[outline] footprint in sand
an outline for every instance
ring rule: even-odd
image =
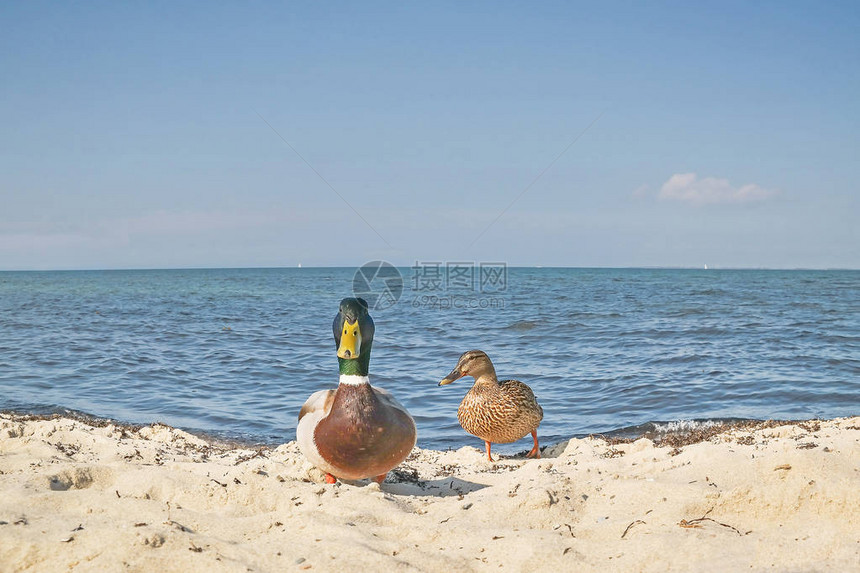
[[[67,491],[71,489],[86,489],[96,484],[103,486],[109,485],[112,480],[112,473],[108,468],[92,467],[80,467],[61,472],[47,477],[50,489],[54,491]]]

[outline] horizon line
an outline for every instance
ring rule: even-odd
[[[744,271],[859,271],[860,267],[801,267],[735,266],[716,266],[660,265],[599,266],[557,265],[513,265],[496,261],[483,264],[504,264],[506,268],[523,269],[569,269],[592,270],[695,270],[706,271],[721,270]],[[362,265],[308,265],[300,264],[288,266],[228,266],[218,267],[214,266],[138,267],[95,267],[73,268],[18,268],[0,269],[0,273],[25,272],[116,272],[139,271],[184,271],[245,270],[328,269],[357,269]],[[465,265],[471,263],[475,264],[479,261],[457,261],[453,264]],[[398,268],[414,268],[410,265],[392,265]],[[440,266],[447,261],[439,261]]]

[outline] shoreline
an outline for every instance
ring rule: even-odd
[[[653,440],[656,444],[694,440],[688,443],[704,440],[715,434],[736,430],[751,430],[782,425],[803,425],[835,419],[848,418],[853,416],[838,416],[834,418],[789,419],[723,418],[701,418],[649,421],[633,426],[626,426],[603,431],[574,434],[554,442],[543,443],[548,437],[540,436],[542,450],[572,439],[599,438],[616,443],[630,443],[642,438]],[[159,420],[148,422],[131,422],[100,416],[77,410],[65,409],[41,413],[36,413],[21,409],[0,409],[0,418],[6,416],[22,421],[36,421],[68,419],[96,427],[114,426],[130,431],[136,431],[148,426],[163,426],[182,431],[211,443],[232,448],[272,449],[295,440],[269,440],[252,434],[236,435],[197,428],[175,426]],[[446,451],[482,443],[479,439],[463,432],[467,437],[463,442],[441,449],[432,446],[426,447],[420,443],[416,446],[423,450],[433,450]],[[501,453],[503,458],[521,458],[530,448],[524,447],[514,453]],[[494,456],[497,448],[510,448],[512,444],[494,444]]]
[[[572,439],[545,446],[540,461],[505,455],[491,464],[475,446],[443,451],[417,448],[381,485],[364,481],[324,485],[321,472],[304,460],[293,441],[276,447],[254,447],[205,438],[163,425],[123,425],[107,420],[2,413],[0,417],[0,564],[12,571],[238,571],[327,570],[362,571],[383,564],[399,571],[700,570],[847,570],[860,560],[860,417],[788,422],[753,422],[633,440],[598,436]]]

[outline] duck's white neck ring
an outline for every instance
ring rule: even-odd
[[[339,379],[339,383],[343,385],[356,385],[369,384],[369,376],[351,375],[347,375],[341,374]]]

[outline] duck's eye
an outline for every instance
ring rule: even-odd
[[[357,335],[357,331],[358,330],[354,331],[353,335]]]
[[[344,331],[344,334],[348,334],[348,330],[346,328]]]

